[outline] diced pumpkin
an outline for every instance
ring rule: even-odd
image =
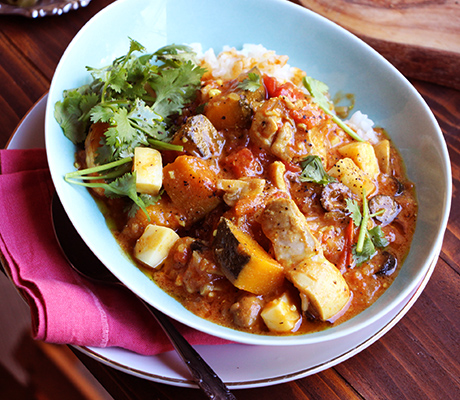
[[[351,158],[358,167],[373,179],[379,174],[380,170],[378,161],[375,153],[374,148],[369,142],[354,142],[340,147],[338,151],[341,155],[345,157]]]
[[[134,170],[136,173],[136,190],[140,193],[152,195],[157,195],[162,187],[163,169],[161,153],[156,149],[145,147],[136,147],[134,150]]]
[[[324,321],[331,320],[345,308],[349,302],[351,294],[348,285],[339,270],[323,256],[323,253],[309,255],[303,262],[287,271],[287,277],[301,293],[307,297],[309,301],[309,311],[318,318]]]
[[[374,148],[379,165],[380,168],[383,173],[388,174],[390,173],[390,144],[389,140],[385,139],[375,145]]]
[[[197,157],[184,155],[176,158],[174,162],[167,165],[163,168],[163,185],[173,204],[187,215],[189,222],[197,221],[214,209],[220,202],[220,198],[216,195],[217,187],[217,179],[216,175],[209,167],[205,161]]]
[[[367,174],[366,174],[355,164],[351,158],[342,158],[328,171],[328,174],[335,178],[345,185],[355,194],[362,197],[363,188],[366,190],[367,196],[373,193],[375,189],[375,185]]]
[[[283,295],[265,305],[261,313],[261,316],[265,324],[269,329],[271,331],[282,333],[293,331],[301,317],[297,307],[287,293],[283,293]]]
[[[249,235],[238,228],[229,220],[225,218],[220,219],[216,232],[214,242],[214,253],[218,264],[225,276],[238,288],[259,295],[270,293],[281,286],[284,281],[284,268],[275,260]]]
[[[145,265],[154,269],[159,267],[167,257],[172,247],[179,238],[179,235],[173,230],[166,227],[149,224],[142,235],[138,240],[134,248],[134,256]]]
[[[238,127],[243,128],[250,126],[252,113],[258,102],[265,100],[265,88],[262,81],[262,75],[257,68],[253,68],[250,72],[241,74],[234,83],[234,87],[230,88],[232,91],[215,91],[215,96],[210,98],[205,107],[205,115],[218,130],[229,129]],[[245,89],[243,83],[248,79],[251,72],[258,77],[259,86],[253,91]]]
[[[205,108],[205,115],[218,130],[247,126],[250,120],[251,113],[251,109],[241,101],[240,95],[234,92],[227,94],[223,94],[213,97],[207,104]]]

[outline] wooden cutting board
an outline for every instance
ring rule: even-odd
[[[407,77],[436,83],[453,88],[460,89],[460,0],[298,0],[297,2],[309,9],[335,22],[362,39],[375,49],[386,58]]]

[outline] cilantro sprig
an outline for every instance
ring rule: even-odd
[[[251,72],[249,72],[247,78],[246,78],[238,84],[238,88],[242,89],[243,90],[247,90],[251,92],[256,92],[261,86],[260,77],[257,73]]]
[[[351,137],[356,140],[362,142],[363,140],[360,136],[341,120],[336,114],[332,112],[331,107],[331,103],[327,96],[329,89],[325,83],[308,76],[303,78],[303,84],[310,93],[312,97],[314,102],[327,114],[331,116],[333,121],[343,130]]]
[[[323,185],[336,181],[336,179],[326,173],[320,157],[315,155],[309,155],[300,163],[302,170],[300,175],[299,180],[303,182],[312,182],[317,183]]]
[[[145,203],[152,200],[136,193],[135,186],[135,174],[120,166],[129,163],[134,154],[134,149],[139,146],[146,146],[164,150],[182,151],[181,147],[169,143],[174,132],[173,115],[180,114],[185,105],[193,100],[201,83],[201,78],[205,70],[198,66],[195,60],[196,55],[189,46],[181,45],[171,45],[163,47],[151,54],[147,54],[145,47],[131,38],[128,53],[115,59],[110,65],[99,68],[87,67],[93,81],[78,88],[64,91],[62,100],[55,103],[55,117],[66,137],[75,144],[84,143],[93,123],[107,123],[109,127],[105,132],[98,148],[96,161],[99,165],[95,170],[91,168],[66,174],[65,179],[69,182],[86,186],[103,188],[108,196],[126,196],[145,211]],[[96,177],[90,176],[96,172]]]
[[[376,248],[383,248],[389,245],[387,238],[386,239],[380,226],[376,226],[369,230],[368,227],[368,223],[370,219],[380,214],[382,211],[370,215],[365,189],[363,189],[363,197],[362,214],[358,203],[354,200],[346,199],[347,209],[350,213],[354,224],[359,227],[358,239],[356,244],[353,249],[353,254],[356,264],[359,265],[371,259],[376,253]]]

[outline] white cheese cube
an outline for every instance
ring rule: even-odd
[[[282,296],[268,303],[261,312],[261,316],[265,324],[271,331],[278,332],[289,332],[293,330],[300,319],[300,314],[296,306],[285,292]]]
[[[137,147],[134,151],[134,170],[136,173],[136,188],[137,192],[145,194],[156,195],[158,194],[162,186],[163,174],[163,170],[161,153],[156,149],[145,147]]]
[[[135,244],[134,251],[134,256],[145,265],[154,269],[159,267],[167,257],[172,247],[179,238],[179,235],[173,230],[171,228],[149,224],[145,229],[142,235]]]

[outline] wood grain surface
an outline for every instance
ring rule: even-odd
[[[385,57],[407,76],[460,89],[460,2],[456,0],[338,0],[331,1],[325,0],[298,0],[300,4],[335,22],[361,38]]]
[[[438,120],[447,143],[452,164],[454,193],[453,206],[440,257],[431,279],[419,299],[403,319],[377,342],[345,362],[314,375],[287,383],[262,388],[234,390],[236,397],[241,400],[258,399],[270,400],[289,399],[357,399],[362,400],[391,399],[433,399],[460,399],[459,335],[460,331],[460,213],[458,200],[460,184],[460,92],[446,82],[443,86],[425,81],[412,79],[412,83],[425,99]],[[94,0],[86,7],[61,16],[32,20],[19,17],[0,16],[0,146],[4,147],[23,116],[48,89],[56,66],[68,43],[89,18],[112,1],[108,0]],[[115,400],[150,399],[204,399],[203,394],[197,390],[174,387],[143,380],[108,367],[76,351],[77,355],[83,363],[106,388]],[[457,9],[455,2],[412,1],[421,7],[428,3],[446,12]],[[405,12],[398,1],[379,2],[391,11]],[[346,2],[349,6],[359,10],[368,8],[372,2],[364,0],[360,2]],[[330,8],[341,10],[335,4],[344,2],[331,2]],[[414,58],[417,58],[417,46],[413,46]],[[317,2],[325,7],[327,2]],[[439,49],[444,55],[449,52]]]

